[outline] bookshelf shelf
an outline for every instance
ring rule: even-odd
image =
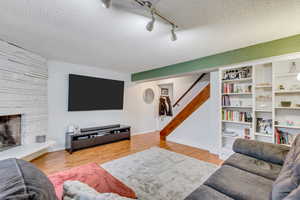
[[[300,107],[277,107],[274,109],[278,109],[289,110],[300,110]]]
[[[272,89],[272,86],[255,86],[255,88],[262,89]]]
[[[272,113],[272,111],[270,110],[255,110],[255,112],[268,113]]]
[[[294,129],[300,129],[300,126],[293,126],[279,125],[275,125],[275,127],[280,128]]]
[[[243,78],[241,79],[226,80],[222,80],[223,83],[227,83],[238,82],[247,82],[252,81],[252,78]]]
[[[222,93],[222,95],[252,95],[252,93],[251,93],[245,92],[247,93]]]
[[[232,139],[236,139],[241,137],[238,136],[232,136],[226,135],[222,135],[222,137]]]
[[[273,135],[274,134],[270,135],[262,133],[254,133],[255,136],[270,137],[271,137],[272,139]]]
[[[287,73],[279,74],[275,74],[275,77],[279,77],[277,78],[284,77],[289,77],[293,76],[291,77],[297,76],[300,72],[295,72],[297,73]]]
[[[246,106],[221,106],[224,108],[236,108],[247,109],[251,109],[254,107]]]
[[[226,120],[222,120],[222,122],[227,123],[232,123],[246,125],[250,125],[253,123],[249,122],[245,122],[237,121]]]
[[[300,90],[282,90],[280,91],[276,91],[273,93],[278,94],[295,94],[300,93]]]

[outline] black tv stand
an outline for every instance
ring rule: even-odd
[[[99,145],[127,139],[130,139],[131,133],[130,128],[131,130],[131,127],[118,124],[114,125],[104,126],[98,127],[84,128],[79,131],[81,132],[77,134],[73,133],[66,133],[66,150],[70,153],[71,153],[77,150],[95,146]]]

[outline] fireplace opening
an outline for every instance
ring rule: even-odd
[[[0,116],[0,151],[3,151],[21,145],[21,115],[11,115],[7,116]]]

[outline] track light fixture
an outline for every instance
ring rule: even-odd
[[[103,5],[103,7],[108,8],[110,8],[112,1],[113,0],[101,0],[101,1]]]
[[[151,11],[151,21],[146,25],[146,29],[150,32],[153,30],[156,19],[155,16],[157,16],[158,17],[172,26],[171,33],[171,39],[172,41],[176,41],[177,40],[177,36],[175,32],[176,28],[178,28],[179,27],[167,18],[161,15],[155,8],[150,1],[146,0],[132,0],[140,6],[147,9]],[[110,8],[112,3],[112,0],[101,0],[102,3],[105,8]]]
[[[176,41],[177,40],[177,36],[175,32],[176,27],[173,23],[171,31],[171,41]]]
[[[151,17],[152,17],[151,21],[147,24],[146,29],[150,32],[153,30],[155,21],[154,10],[153,8],[151,11]]]

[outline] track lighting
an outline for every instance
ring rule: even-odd
[[[110,8],[112,1],[113,0],[101,0],[101,1],[103,5],[103,7],[108,8]]]
[[[151,14],[152,18],[150,22],[147,24],[146,29],[150,32],[153,30],[155,21],[154,12],[154,10],[151,10]]]
[[[176,41],[177,40],[177,36],[175,32],[176,26],[174,25],[172,25],[171,34],[171,41]]]
[[[177,36],[175,32],[176,28],[178,28],[178,26],[176,25],[171,21],[167,18],[165,17],[156,10],[151,1],[147,0],[132,0],[141,7],[150,11],[151,11],[151,16],[152,18],[150,22],[146,25],[146,29],[150,32],[153,31],[155,22],[156,22],[156,18],[154,17],[157,17],[162,20],[171,25],[172,26],[171,33],[171,39],[172,41],[176,41],[177,40]],[[110,8],[113,0],[101,0],[102,4],[105,8]],[[300,80],[300,77],[299,78]]]

